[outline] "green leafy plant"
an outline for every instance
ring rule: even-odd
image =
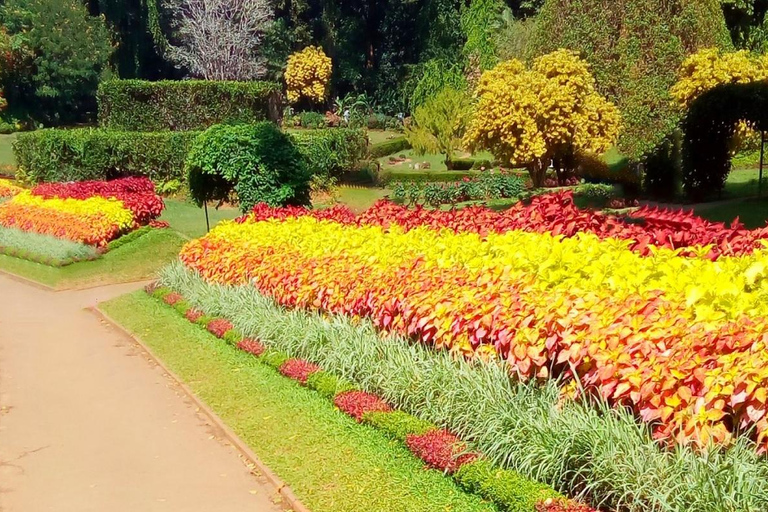
[[[407,435],[422,435],[431,430],[437,430],[437,426],[432,423],[420,419],[404,412],[399,410],[390,412],[368,412],[363,415],[363,421],[384,431],[393,438],[405,443]]]
[[[319,129],[327,127],[327,123],[326,119],[324,115],[318,112],[310,111],[305,111],[298,114],[299,121],[301,126],[305,128]]]
[[[277,121],[279,117],[280,85],[272,82],[245,82],[194,80],[174,81],[111,80],[100,83],[97,94],[99,125],[109,129],[130,131],[203,130],[215,124],[252,123],[265,120]]]
[[[191,143],[200,132],[131,132],[94,129],[71,129],[65,130],[43,129],[19,134],[13,144],[13,148],[18,167],[17,176],[27,183],[102,180],[126,175],[147,176],[154,182],[174,180],[183,180],[185,159]]]
[[[429,99],[421,106],[417,107],[413,114],[410,124],[405,127],[405,136],[417,154],[432,153],[445,154],[445,164],[449,170],[453,169],[454,157],[454,152],[461,147],[461,141],[466,127],[470,104],[468,96],[463,92],[447,86],[434,97]]]
[[[273,206],[282,205],[303,205],[309,203],[310,179],[304,160],[289,136],[281,132],[274,123],[263,122],[253,125],[215,125],[199,135],[191,147],[186,163],[191,196],[200,206],[206,201],[222,201],[227,199],[231,190],[236,191],[242,212],[248,211],[256,204],[262,202]]]

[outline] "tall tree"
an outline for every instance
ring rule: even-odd
[[[273,16],[273,9],[268,0],[167,0],[166,7],[172,12],[175,23],[174,39],[179,43],[172,45],[168,51],[168,56],[181,67],[187,70],[194,77],[217,80],[247,80],[261,77],[267,70],[259,50],[265,33]]]
[[[11,49],[18,56],[14,70],[5,76],[9,104],[15,110],[26,110],[48,123],[66,123],[80,121],[95,112],[95,92],[102,74],[109,71],[109,60],[113,50],[109,33],[103,18],[90,16],[86,8],[80,0],[7,0],[0,11],[0,16],[10,38]]]
[[[675,83],[679,67],[685,57],[703,47],[727,47],[731,45],[719,0],[545,0],[539,18],[530,51],[531,55],[540,55],[561,47],[577,51],[589,62],[596,78],[597,88],[621,109],[624,122],[624,130],[619,144],[621,149],[631,157],[639,157],[652,149],[676,128],[680,115],[670,99],[669,89]]]

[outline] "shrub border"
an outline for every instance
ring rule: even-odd
[[[333,401],[337,408],[357,421],[375,427],[394,440],[399,440],[418,458],[424,461],[428,467],[440,470],[451,476],[460,487],[494,503],[501,511],[516,512],[527,510],[539,512],[595,512],[586,505],[567,499],[546,485],[529,479],[514,471],[495,466],[476,452],[468,450],[467,444],[450,433],[407,413],[393,409],[377,396],[360,390],[352,383],[327,371],[308,361],[290,357],[286,354],[269,348],[259,340],[246,338],[234,328],[222,331],[220,325],[232,325],[228,319],[203,315],[193,322],[218,338],[252,355],[285,376]],[[189,320],[187,313],[196,310],[179,293],[153,282],[145,287],[145,293],[175,310],[182,318]],[[384,417],[396,414],[399,419],[389,422]],[[534,508],[519,508],[532,501]],[[531,493],[539,493],[540,497],[534,497]],[[517,492],[521,488],[527,492]]]

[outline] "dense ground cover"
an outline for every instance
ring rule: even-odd
[[[711,443],[727,443],[740,434],[749,435],[763,451],[768,443],[765,349],[766,252],[758,247],[765,234],[705,222],[689,214],[641,210],[633,221],[608,218],[572,207],[566,194],[544,196],[501,213],[476,208],[453,212],[405,209],[385,202],[359,216],[341,208],[319,211],[259,208],[236,223],[226,223],[182,249],[181,260],[211,282],[239,285],[250,284],[282,305],[370,318],[378,328],[463,354],[506,359],[520,379],[556,377],[570,379],[573,393],[583,390],[628,407],[653,427],[656,437],[705,448]],[[689,224],[690,228],[681,234],[678,226]]]

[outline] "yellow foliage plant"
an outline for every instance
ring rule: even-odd
[[[332,61],[319,46],[309,46],[289,56],[284,77],[287,89],[287,98],[291,103],[295,103],[304,98],[317,103],[322,102],[327,96],[332,69]]]
[[[715,48],[707,48],[691,55],[683,62],[680,69],[677,83],[670,89],[670,94],[681,109],[687,109],[694,100],[704,93],[718,86],[728,84],[743,84],[768,80],[768,56],[761,56],[753,54],[745,50],[724,53]],[[740,121],[731,149],[735,153],[747,139],[754,136],[753,129],[747,121]]]
[[[465,143],[471,149],[486,149],[511,166],[527,166],[534,186],[541,186],[551,161],[559,171],[572,169],[575,155],[580,152],[603,153],[616,142],[621,128],[621,118],[618,108],[597,92],[588,64],[572,51],[561,49],[536,59],[530,69],[520,61],[514,59],[504,62],[483,73],[476,91],[477,102],[465,136]]]

